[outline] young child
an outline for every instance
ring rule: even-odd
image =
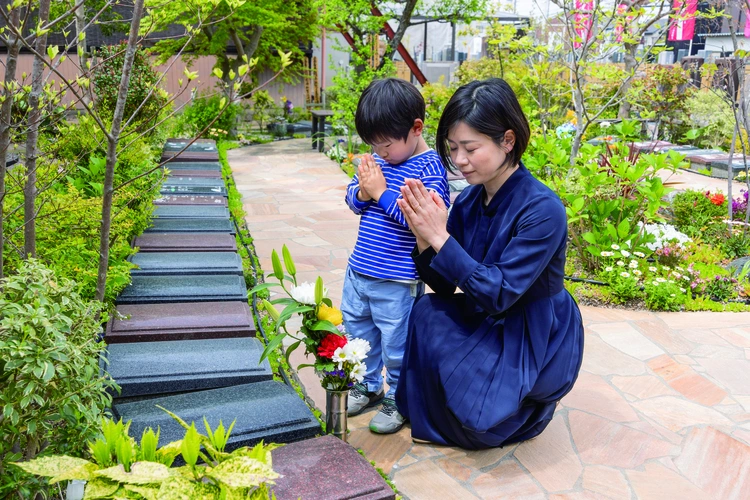
[[[402,427],[405,419],[398,413],[394,399],[405,347],[409,317],[414,300],[423,293],[424,286],[419,279],[411,255],[416,242],[397,204],[405,179],[420,179],[427,188],[436,192],[448,206],[449,190],[446,171],[437,153],[428,146],[422,136],[425,114],[425,102],[419,91],[411,84],[402,80],[390,78],[372,82],[363,92],[357,107],[355,122],[359,137],[373,149],[373,155],[364,155],[357,172],[347,189],[346,202],[353,211],[361,217],[357,241],[348,263],[341,305],[346,330],[352,337],[367,340],[372,346],[366,361],[367,370],[362,384],[356,384],[349,392],[348,415],[357,415],[367,408],[382,403],[382,407],[369,424],[370,430],[377,433],[395,433]],[[384,365],[389,389],[384,395],[382,371]]]

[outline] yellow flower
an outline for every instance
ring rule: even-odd
[[[340,325],[343,321],[343,319],[341,311],[334,307],[330,307],[323,303],[322,303],[318,309],[317,318],[320,320],[327,320],[336,326]]]

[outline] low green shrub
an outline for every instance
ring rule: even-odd
[[[9,467],[9,463],[52,454],[81,454],[84,450],[86,440],[96,436],[98,423],[111,399],[106,390],[115,384],[99,376],[99,355],[105,346],[96,340],[101,328],[99,317],[105,305],[87,300],[78,293],[76,283],[59,276],[34,259],[24,262],[17,273],[0,282],[0,406],[2,410],[0,421],[0,497],[5,498],[15,495],[21,498],[34,498],[36,493],[46,493],[46,485],[15,467]]]
[[[236,117],[242,112],[241,106],[237,104],[228,104],[219,118],[214,121],[222,109],[222,104],[225,100],[222,95],[215,94],[213,95],[203,95],[195,98],[190,106],[186,107],[182,115],[183,128],[182,132],[188,136],[195,136],[205,129],[209,129],[200,137],[212,138],[218,140],[234,138]]]

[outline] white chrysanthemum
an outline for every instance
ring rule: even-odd
[[[639,270],[635,269],[633,272],[633,274],[637,276],[641,276],[642,272]]]
[[[625,265],[625,264],[622,260],[616,262],[616,265],[620,267],[624,267]]]
[[[662,269],[666,271],[670,271],[671,269],[671,268],[667,266],[663,266]]]
[[[351,339],[344,347],[344,351],[347,353],[349,360],[355,363],[358,363],[364,360],[371,347],[370,346],[369,342],[363,339]]]
[[[640,258],[644,258],[645,256],[645,254],[641,252],[635,251],[637,252],[633,252],[635,256],[636,256]]]
[[[334,351],[332,359],[334,362],[338,363],[339,370],[344,363],[350,360],[348,353],[345,348],[339,347]]]
[[[620,246],[616,244],[612,244],[611,247],[614,250],[619,250],[620,248]]]
[[[675,272],[674,274],[673,272],[673,276],[677,279],[681,279],[682,277],[683,276],[679,273]]]
[[[657,280],[656,281],[660,283],[663,283],[668,281],[664,278],[659,277],[655,279]]]
[[[654,251],[664,247],[671,243],[675,243],[681,246],[683,246],[692,240],[686,235],[678,231],[672,226],[668,224],[644,224],[639,221],[639,226],[643,228],[645,233],[655,236],[655,241],[646,245],[650,250]]]
[[[315,284],[313,283],[306,282],[297,286],[293,286],[290,293],[293,299],[300,303],[311,305],[316,305],[315,298]],[[323,297],[327,297],[328,290],[324,287],[323,292]]]
[[[621,276],[625,278],[631,277],[629,276],[631,275],[627,272],[621,272],[620,275]]]
[[[599,123],[600,128],[605,129],[611,126],[611,123],[607,121],[603,121]]]
[[[605,272],[611,272],[613,271],[613,267],[612,266],[608,266],[605,268]]]
[[[631,261],[628,265],[628,267],[632,269],[636,269],[638,266],[638,265],[637,261]]]
[[[627,258],[628,257],[631,255],[629,251],[623,250],[621,250],[621,254],[622,256]]]
[[[657,272],[657,268],[653,266],[649,266],[649,271],[653,272]]]
[[[356,381],[362,383],[363,379],[366,372],[366,365],[362,363],[358,363],[354,365],[351,371],[351,375]]]
[[[680,290],[682,293],[686,293],[686,289],[684,288],[680,288]]]
[[[609,251],[602,251],[601,254],[602,257],[610,257],[614,255],[614,253]]]

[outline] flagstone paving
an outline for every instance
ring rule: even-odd
[[[750,313],[659,313],[588,307],[581,307],[586,328],[586,347],[581,374],[573,390],[563,399],[549,427],[538,438],[516,446],[480,451],[412,444],[408,427],[391,436],[374,435],[366,428],[373,411],[350,419],[350,444],[361,449],[389,475],[405,499],[421,500],[477,498],[638,499],[733,499],[748,498],[750,490]],[[291,249],[303,282],[322,276],[335,303],[339,303],[347,259],[356,238],[358,220],[342,201],[348,179],[333,161],[311,150],[309,140],[294,140],[228,151],[228,156],[248,215],[247,220],[263,269],[270,269],[270,253],[285,244]],[[720,188],[727,183],[681,171],[673,177],[683,187]],[[325,396],[311,370],[298,373],[310,397],[322,409]],[[735,193],[744,186],[735,182]]]

